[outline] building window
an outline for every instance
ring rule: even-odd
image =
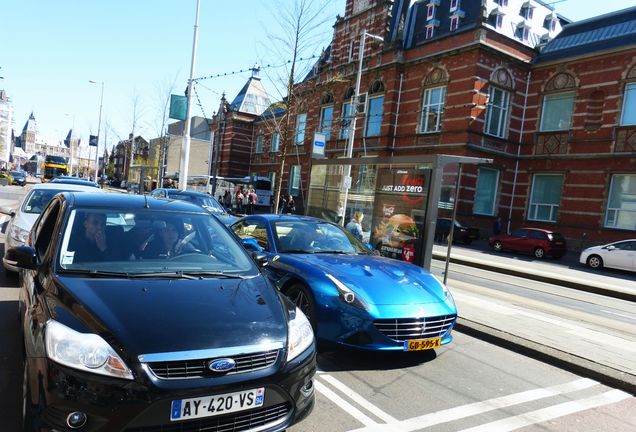
[[[459,21],[459,17],[457,16],[453,16],[452,18],[451,16],[450,27],[450,31],[453,31],[457,29],[458,27]]]
[[[274,153],[279,151],[280,137],[279,133],[277,132],[275,132],[272,136],[270,152],[272,152]]]
[[[528,28],[524,26],[520,26],[516,28],[515,33],[515,37],[525,42],[529,40],[530,33],[529,28]]]
[[[536,174],[533,178],[528,219],[532,220],[550,222],[556,222],[560,202],[563,180],[563,175],[547,174]]]
[[[496,198],[497,194],[499,177],[499,171],[493,169],[483,168],[479,168],[473,208],[473,213],[483,215],[494,215],[495,213]]]
[[[263,151],[263,142],[264,138],[263,135],[258,135],[256,139],[255,149],[255,153],[262,153]]]
[[[295,139],[295,145],[303,145],[305,136],[306,121],[307,113],[302,113],[297,116],[296,126]]]
[[[457,10],[459,6],[459,0],[451,0],[450,5],[450,12],[453,12]]]
[[[332,127],[333,115],[333,106],[325,106],[327,107],[322,107],[320,117],[320,130],[319,128],[320,133],[324,134],[326,141],[330,140],[331,131]]]
[[[430,88],[425,90],[422,105],[422,114],[420,122],[420,133],[437,132],[441,129],[442,119],[444,109],[446,86],[442,86],[440,87]]]
[[[381,132],[382,119],[383,115],[383,107],[384,97],[382,96],[377,97],[369,98],[365,132],[365,137],[370,137],[379,136]]]
[[[348,62],[353,62],[355,53],[354,49],[355,41],[356,40],[351,40],[350,42],[348,56]]]
[[[268,174],[268,178],[269,178],[272,189],[273,190],[277,189],[276,188],[276,172],[274,171],[269,171]],[[273,206],[273,201],[272,204]]]
[[[432,3],[427,6],[427,20],[431,20],[434,19],[435,15],[435,4]]]
[[[529,6],[525,6],[520,9],[520,16],[521,16],[527,20],[531,20],[533,17],[533,12],[534,8]]]
[[[488,18],[487,23],[488,24],[494,28],[499,29],[501,29],[503,21],[503,14],[491,13]]]
[[[612,176],[605,221],[605,227],[630,230],[636,230],[636,174],[621,174]]]
[[[510,99],[510,93],[495,86],[490,86],[489,97],[487,108],[485,128],[485,133],[498,137],[504,138],[506,134]]]
[[[544,96],[541,117],[540,131],[552,131],[569,130],[571,126],[572,115],[573,111],[575,94],[572,92],[565,93],[553,94]]]
[[[636,83],[630,83],[626,85],[625,89],[621,121],[621,125],[636,125]]]
[[[431,39],[434,35],[434,27],[432,26],[427,26],[426,29],[426,39]]]
[[[340,128],[339,139],[348,139],[350,130],[350,126],[352,119],[352,105],[349,101],[348,103],[343,103],[342,110],[340,125],[341,129]]]
[[[508,0],[494,0],[495,3],[501,6],[507,6],[508,4]]]
[[[299,193],[301,177],[300,171],[301,169],[301,165],[292,165],[290,171],[288,193],[293,196],[297,196]]]

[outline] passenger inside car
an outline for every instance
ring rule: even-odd
[[[196,230],[186,234],[183,222],[172,220],[167,220],[162,224],[163,226],[158,230],[158,234],[151,239],[146,247],[140,255],[144,259],[168,258],[181,254],[196,252],[196,250],[192,243],[196,234]]]

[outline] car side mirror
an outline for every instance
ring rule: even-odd
[[[362,244],[364,244],[364,245],[369,251],[374,252],[375,252],[375,250],[372,245],[368,242]]]
[[[12,217],[15,216],[16,213],[14,209],[10,207],[6,206],[1,206],[0,209],[0,213],[8,215]]]
[[[256,263],[259,267],[264,267],[268,264],[268,260],[267,255],[261,252],[253,251],[249,251],[248,249],[248,252],[252,257]]]
[[[7,250],[5,257],[7,264],[21,268],[33,270],[37,268],[37,256],[34,248],[30,246],[19,246]]]
[[[614,250],[617,248],[613,245],[609,245],[611,246],[607,246],[606,249],[610,251]]]

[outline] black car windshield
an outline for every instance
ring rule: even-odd
[[[51,199],[58,193],[63,192],[63,190],[53,189],[34,189],[31,193],[25,200],[22,208],[22,212],[26,213],[37,214],[41,213]]]
[[[282,253],[340,253],[347,254],[370,253],[370,251],[366,248],[348,232],[335,224],[327,222],[305,221],[299,220],[297,221],[277,221],[273,223],[273,229],[278,250]]]
[[[169,197],[174,199],[192,202],[204,208],[214,214],[225,214],[226,211],[214,198],[200,195],[178,194],[173,194]]]
[[[13,177],[18,177],[22,178],[24,177],[24,173],[16,171],[12,171],[10,172]]]
[[[151,209],[129,210],[75,209],[70,214],[64,230],[62,243],[58,258],[61,269],[70,272],[86,272],[116,274],[131,276],[145,274],[194,274],[198,277],[239,276],[247,273],[256,274],[257,270],[251,259],[230,233],[216,219],[204,214],[160,211]]]

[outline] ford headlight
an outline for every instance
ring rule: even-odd
[[[330,279],[334,284],[338,290],[339,296],[344,302],[363,309],[367,308],[366,302],[363,301],[359,295],[356,295],[351,289],[338,279],[330,274],[326,274],[326,277]]]
[[[10,234],[11,238],[16,241],[23,244],[27,241],[29,235],[29,231],[21,228],[16,225],[11,226]]]
[[[291,361],[310,347],[314,340],[314,336],[312,327],[309,321],[300,309],[296,308],[295,312],[291,317],[288,323],[288,336],[287,357],[287,361]]]
[[[96,334],[88,334],[80,333],[56,321],[50,320],[46,323],[45,336],[47,356],[52,360],[69,367],[93,373],[127,379],[134,379],[131,371],[119,356],[106,341]]]

